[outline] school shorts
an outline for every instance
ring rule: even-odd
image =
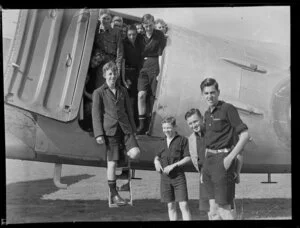
[[[167,203],[176,201],[177,202],[188,201],[188,195],[186,179],[184,172],[177,172],[179,173],[175,177],[171,178],[167,175],[163,174],[161,174],[161,183],[160,187],[161,193],[161,202],[165,202]]]
[[[137,142],[133,134],[124,134],[120,127],[119,125],[115,136],[105,136],[105,141],[107,149],[106,150],[107,156],[106,156],[108,161],[117,161],[121,158],[124,153],[124,148],[127,152],[128,151],[133,148],[138,146]]]
[[[138,80],[138,91],[146,91],[151,94],[149,95],[155,96],[156,92],[157,82],[156,77],[158,76],[159,72],[159,66],[158,59],[157,57],[153,58],[151,58],[151,57],[144,61],[143,67],[140,72]]]
[[[216,203],[223,205],[227,205],[232,203],[234,198],[235,192],[234,168],[234,163],[232,163],[230,167],[226,170],[224,166],[223,160],[227,155],[229,153],[222,153],[214,154],[208,152],[204,164],[202,172],[203,172],[203,180],[207,195],[209,199],[215,199]]]

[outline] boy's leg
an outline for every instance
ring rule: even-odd
[[[186,201],[181,201],[180,203],[179,201],[179,206],[181,211],[183,220],[191,220],[191,214],[189,209],[188,202]]]
[[[209,221],[210,220],[221,220],[221,218],[219,214],[218,208],[218,204],[216,204],[215,199],[209,199],[209,204],[210,208],[208,214]]]
[[[229,204],[225,205],[219,205],[218,207],[218,211],[223,221],[224,220],[234,220],[234,217],[231,209],[231,205]]]
[[[168,213],[170,221],[176,221],[177,219],[177,215],[176,202],[169,202],[168,204],[167,202],[168,209]]]
[[[142,69],[140,72],[140,74],[138,80],[138,107],[139,121],[139,125],[137,129],[137,134],[143,134],[145,133],[147,129],[146,122],[146,99],[147,93],[149,86],[149,82],[148,73],[147,71]]]
[[[235,183],[234,176],[235,168],[236,168],[233,163],[226,171],[224,167],[223,161],[226,156],[226,154],[222,155],[224,156],[219,155],[220,162],[217,163],[216,170],[214,178],[215,192],[215,198],[216,202],[218,205],[218,210],[219,214],[223,220],[232,220],[234,219],[231,208],[232,209],[231,205],[234,199],[235,191]]]

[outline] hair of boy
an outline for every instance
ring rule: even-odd
[[[123,24],[123,18],[120,16],[114,16],[112,20],[113,23],[117,21]]]
[[[110,11],[107,9],[101,9],[99,12],[98,20],[100,20],[101,16],[105,14],[107,14],[111,16]]]
[[[198,115],[199,118],[202,119],[203,119],[203,117],[199,109],[195,108],[194,108],[190,109],[190,110],[186,112],[185,116],[185,120],[186,120],[190,117],[195,114]]]
[[[217,91],[219,91],[219,89],[218,84],[216,80],[212,78],[207,78],[203,80],[200,86],[201,90],[202,93],[205,87],[214,86]]]
[[[166,22],[162,19],[156,19],[155,22],[155,24],[159,24],[159,23],[163,25],[163,27],[164,25],[167,30],[167,26],[168,27]]]
[[[127,31],[132,30],[137,31],[137,29],[135,25],[128,25],[127,27]]]
[[[176,118],[172,116],[168,116],[164,118],[161,123],[162,124],[168,123],[172,125],[173,127],[176,126]]]
[[[150,14],[147,14],[143,15],[142,19],[142,23],[145,24],[149,22],[154,22],[154,16],[153,16]]]
[[[102,70],[103,68],[103,77],[105,77],[106,71],[110,70],[111,69],[116,75],[118,71],[117,65],[112,61],[111,61],[107,63],[103,66]]]

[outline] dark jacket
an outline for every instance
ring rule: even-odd
[[[119,124],[124,134],[133,134],[136,130],[133,113],[128,94],[126,88],[116,85],[117,92],[116,94],[117,98],[111,91],[106,83],[105,83],[93,92],[93,101],[92,114],[94,134],[95,138],[105,135],[108,136],[115,136],[116,132],[118,124]]]

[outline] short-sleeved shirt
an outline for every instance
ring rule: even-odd
[[[243,131],[248,129],[247,125],[243,123],[235,107],[231,104],[227,103],[223,101],[219,101],[215,107],[212,111],[209,109],[205,112],[204,116],[205,128],[206,132],[205,133],[205,138],[206,148],[213,149],[217,149],[230,148],[236,144],[237,140],[237,135]]]
[[[143,43],[142,57],[156,57],[161,56],[166,45],[166,39],[164,35],[161,31],[154,29],[151,37],[149,39],[144,33],[142,36],[142,45]]]
[[[142,60],[141,51],[142,53],[142,38],[140,34],[138,34],[134,43],[134,45],[130,42],[128,38],[126,37],[123,41],[124,52],[125,66],[139,68],[137,69],[141,68]]]
[[[179,161],[185,157],[190,156],[188,145],[188,140],[186,137],[176,134],[175,136],[170,143],[168,148],[167,141],[167,139],[162,140],[159,148],[157,153],[156,154],[160,159],[161,164],[163,168],[164,168],[169,165],[173,164]],[[178,167],[177,171],[182,171],[182,167]]]
[[[117,29],[109,28],[105,30],[104,29],[101,25],[100,25],[96,32],[95,42],[96,50],[94,51],[109,55],[114,56],[116,64],[118,67],[118,69],[121,69],[121,63],[123,56],[123,44],[120,31]]]

